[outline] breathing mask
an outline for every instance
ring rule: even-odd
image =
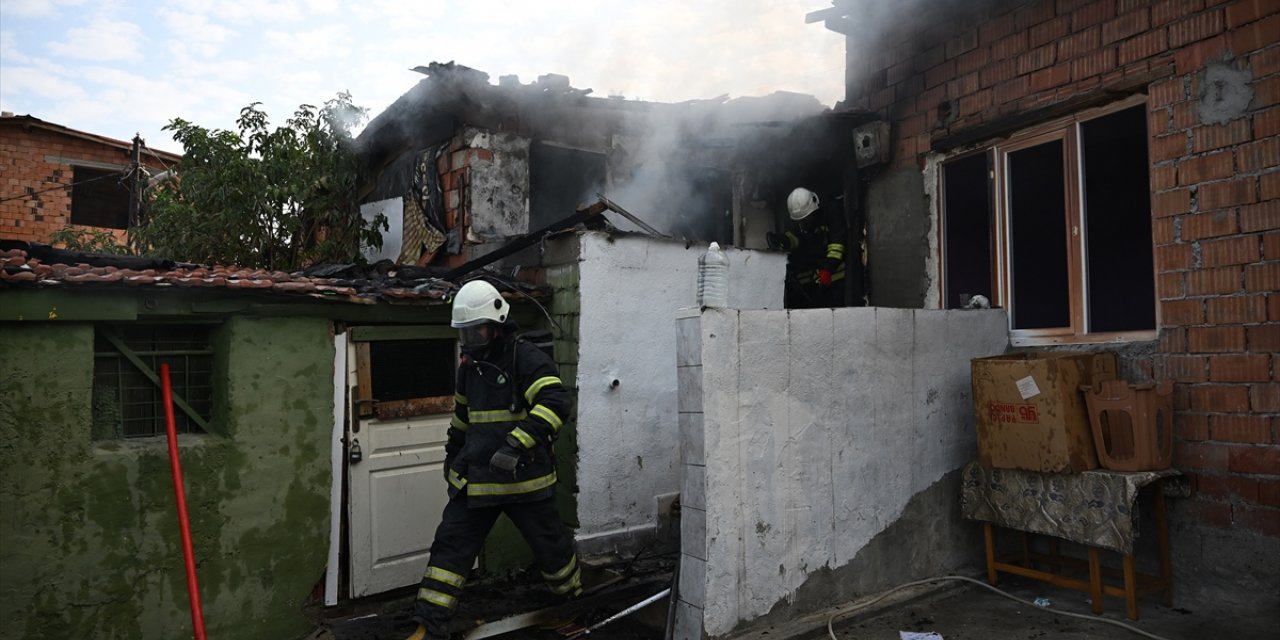
[[[481,360],[485,359],[495,351],[494,347],[500,340],[500,327],[494,323],[484,323],[459,329],[459,337],[462,353],[472,359]]]

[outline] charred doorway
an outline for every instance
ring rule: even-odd
[[[714,241],[723,246],[731,246],[734,241],[733,216],[733,196],[732,173],[714,168],[697,166],[684,166],[677,169],[684,174],[684,182],[690,187],[687,194],[673,194],[673,216],[670,229],[664,230],[674,236],[707,243]],[[671,185],[680,182],[673,179]]]
[[[798,225],[789,218],[787,200],[793,189],[804,188],[818,195],[825,215],[838,217],[840,222],[831,226],[845,228],[840,237],[829,237],[826,242],[843,244],[844,276],[816,297],[809,283],[798,282],[799,270],[795,268],[797,252],[790,252],[786,297],[786,308],[861,306],[865,297],[862,251],[865,228],[863,186],[855,160],[853,129],[866,119],[827,114],[810,118],[788,125],[773,127],[757,136],[758,144],[745,149],[750,155],[750,183],[744,191],[744,200],[756,203],[772,212],[772,233],[784,234]]]
[[[539,229],[573,214],[579,204],[595,201],[596,193],[604,190],[606,171],[606,156],[602,153],[561,146],[545,142],[534,142],[530,152],[530,229]]]

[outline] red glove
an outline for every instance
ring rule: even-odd
[[[818,269],[817,274],[817,279],[821,286],[825,287],[830,286],[832,282],[831,273],[828,269]]]

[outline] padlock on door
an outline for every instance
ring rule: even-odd
[[[354,464],[361,462],[363,458],[362,451],[358,439],[353,439],[352,444],[349,450],[349,463]]]

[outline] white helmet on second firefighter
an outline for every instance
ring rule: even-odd
[[[452,309],[451,326],[458,329],[476,326],[488,322],[501,324],[506,321],[509,311],[509,305],[498,290],[490,283],[482,280],[473,280],[463,285],[454,297]]]
[[[787,202],[789,214],[791,219],[797,221],[802,220],[819,208],[819,199],[816,193],[801,187],[793,190],[788,197]]]

